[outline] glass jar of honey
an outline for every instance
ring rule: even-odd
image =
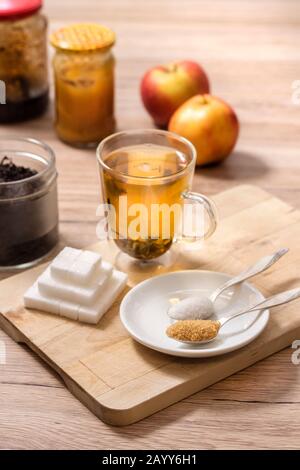
[[[115,127],[114,108],[114,59],[111,49],[115,41],[115,35],[111,30],[101,25],[85,23],[68,26],[55,32],[51,35],[51,44],[55,47],[56,51],[53,61],[56,101],[56,120],[55,125],[58,136],[64,142],[77,147],[94,147],[105,137],[114,132]]]
[[[21,121],[36,117],[46,110],[48,103],[47,37],[47,20],[40,12],[43,0],[8,0],[0,2],[0,81],[1,86],[0,107],[0,122],[5,123]]]

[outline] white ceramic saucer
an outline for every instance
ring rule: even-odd
[[[120,307],[120,315],[122,323],[128,332],[135,340],[148,347],[161,352],[176,356],[199,358],[220,355],[241,348],[255,339],[265,328],[269,319],[269,311],[267,310],[245,314],[227,323],[221,330],[215,341],[202,345],[192,345],[182,344],[167,337],[165,331],[171,321],[167,314],[167,309],[172,303],[189,296],[200,294],[208,295],[216,288],[232,277],[223,273],[195,270],[189,270],[170,273],[154,277],[142,282],[133,288],[124,298]],[[220,295],[215,304],[216,314],[212,319],[231,314],[255,301],[264,300],[264,296],[253,286],[246,282],[237,287],[230,288]]]

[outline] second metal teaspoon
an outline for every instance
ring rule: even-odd
[[[272,296],[264,300],[249,306],[238,312],[228,317],[223,317],[216,320],[189,320],[179,321],[167,328],[166,333],[169,337],[183,343],[199,345],[213,341],[217,336],[221,328],[228,322],[237,317],[253,311],[267,309],[290,302],[300,297],[300,288],[296,288],[291,290],[282,292]]]

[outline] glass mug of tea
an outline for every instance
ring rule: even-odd
[[[103,140],[97,148],[97,159],[99,167],[102,197],[107,210],[110,235],[123,255],[117,265],[124,270],[130,270],[128,256],[137,263],[154,262],[159,263],[162,257],[170,248],[174,242],[184,238],[182,226],[182,210],[187,202],[201,206],[206,214],[207,226],[199,238],[207,238],[215,231],[217,223],[217,215],[214,203],[204,196],[190,191],[196,163],[196,150],[190,142],[176,134],[166,131],[151,129],[120,132],[112,135]]]

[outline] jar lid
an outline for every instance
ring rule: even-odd
[[[0,19],[10,19],[14,17],[18,18],[32,14],[39,10],[42,6],[42,0],[2,0],[0,3]]]
[[[101,25],[90,23],[78,23],[80,24],[75,24],[59,29],[50,36],[50,42],[55,48],[65,50],[77,52],[98,50],[110,47],[115,43],[115,35],[113,31]]]

